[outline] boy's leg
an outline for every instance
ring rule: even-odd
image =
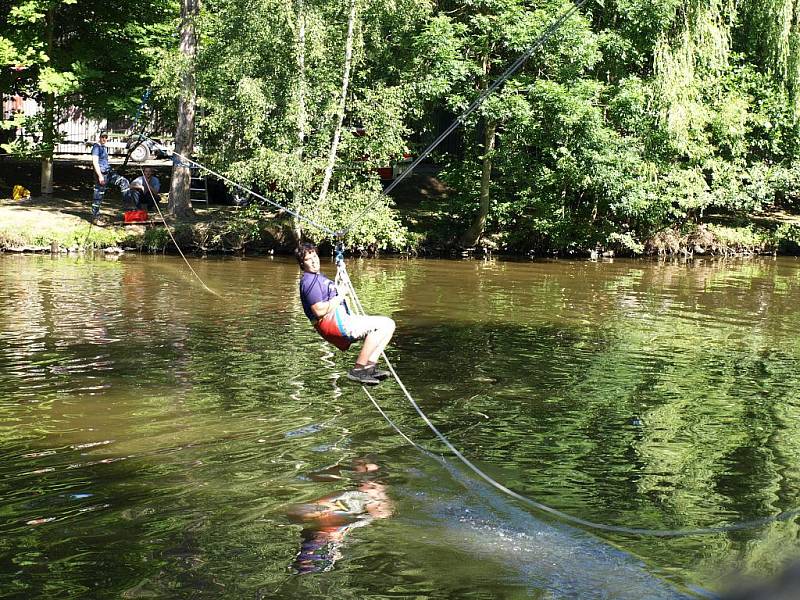
[[[394,321],[388,317],[359,315],[358,316],[348,315],[343,326],[343,332],[350,340],[363,339],[364,343],[356,361],[355,367],[348,374],[348,378],[361,383],[374,384],[387,377],[388,373],[382,372],[378,374],[374,371],[375,364],[394,333],[395,325]]]
[[[123,196],[123,203],[126,203],[130,201],[130,193],[131,193],[129,180],[113,171],[108,174],[107,180],[108,184],[118,186]]]
[[[364,366],[373,365],[378,362],[383,351],[388,344],[395,330],[395,324],[393,320],[387,317],[365,317],[370,319],[369,326],[371,330],[367,333],[364,343],[357,359],[357,364]]]
[[[100,208],[104,195],[106,191],[107,187],[106,185],[101,185],[96,180],[94,187],[93,195],[92,212],[92,217],[95,218],[99,217]]]
[[[129,189],[129,197],[133,204],[136,211],[141,209],[143,193],[137,189]]]

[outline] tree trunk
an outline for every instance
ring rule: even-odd
[[[194,124],[196,101],[195,60],[197,49],[196,19],[200,10],[200,0],[181,0],[181,32],[180,51],[183,63],[183,73],[181,83],[181,93],[178,104],[178,118],[175,142],[175,152],[189,159],[193,152]],[[185,218],[193,214],[190,196],[191,174],[189,168],[175,164],[173,168],[168,208],[169,212],[179,218]]]
[[[342,84],[342,90],[338,108],[337,121],[321,188],[318,203],[323,204],[326,198],[336,158],[345,112],[346,99],[349,83],[352,56],[352,52],[354,32],[354,27],[356,16],[356,4],[357,0],[351,0],[350,14],[349,16]]]
[[[297,38],[297,65],[298,71],[297,94],[297,152],[298,164],[301,164],[304,152],[305,132],[307,116],[305,95],[306,91],[305,68],[305,45],[306,25],[304,0],[297,0],[298,33]],[[300,208],[303,189],[302,179],[298,177],[293,192],[294,207]],[[302,226],[300,218],[293,217],[292,231],[296,244],[302,240]]]
[[[484,150],[480,192],[480,200],[479,211],[467,232],[462,236],[461,243],[463,247],[471,247],[475,245],[483,234],[490,206],[490,192],[492,161],[492,156],[495,145],[495,137],[497,126],[496,120],[491,120],[486,123],[484,135]]]
[[[40,184],[42,195],[51,195],[53,191],[53,161],[55,134],[55,97],[53,93],[46,93],[44,97],[44,113],[42,154]],[[55,5],[48,9],[45,21],[47,50],[48,56],[53,57],[54,49],[54,37]]]

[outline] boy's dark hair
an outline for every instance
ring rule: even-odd
[[[309,242],[305,242],[298,245],[295,250],[295,255],[298,261],[299,266],[302,270],[304,261],[307,255],[311,253],[317,253],[317,246],[314,244]]]

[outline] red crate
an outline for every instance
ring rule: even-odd
[[[148,210],[141,209],[143,210],[132,210],[124,212],[124,223],[134,223],[145,222],[149,220]]]

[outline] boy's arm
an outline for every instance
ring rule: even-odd
[[[99,154],[93,148],[92,153],[92,164],[100,185],[104,185],[105,180],[99,165]]]
[[[317,318],[322,318],[328,314],[334,312],[339,305],[346,300],[346,294],[339,294],[328,301],[321,301],[310,306],[311,310]]]

